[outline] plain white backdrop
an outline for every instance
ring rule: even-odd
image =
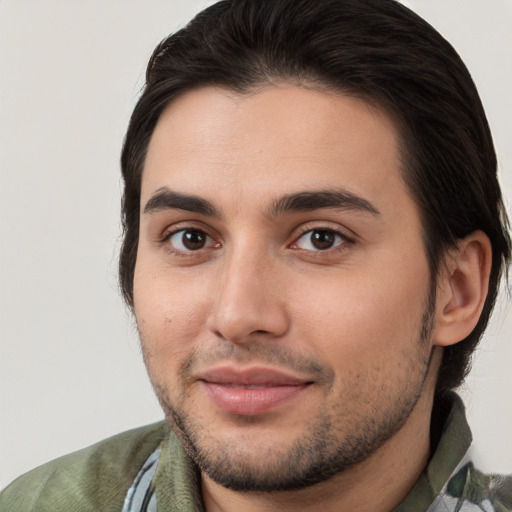
[[[0,489],[18,475],[46,461],[132,427],[163,418],[144,371],[132,318],[126,311],[117,290],[116,270],[120,228],[119,216],[120,194],[119,155],[124,132],[142,84],[145,66],[154,46],[212,0],[0,0],[0,425]],[[403,2],[431,22],[456,47],[472,73],[487,110],[499,158],[499,170],[509,215],[512,196],[512,0],[407,0]],[[476,357],[473,373],[462,390],[475,438],[475,457],[485,471],[512,472],[512,342],[512,315],[503,296]]]

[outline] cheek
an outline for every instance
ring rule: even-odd
[[[319,289],[309,313],[301,312],[302,322],[302,333],[317,357],[333,369],[336,377],[332,389],[333,397],[342,397],[339,407],[334,406],[333,411],[344,408],[344,414],[351,403],[373,403],[374,410],[386,406],[387,402],[378,398],[398,396],[408,389],[415,389],[422,377],[429,350],[426,343],[422,349],[418,341],[424,307],[422,288],[398,283],[386,283],[381,278],[377,287],[372,280],[365,281],[360,279],[350,285],[347,281],[342,289],[336,285],[324,283]]]
[[[178,364],[191,353],[191,341],[200,339],[205,326],[206,318],[211,307],[210,294],[204,281],[187,278],[184,273],[171,273],[167,270],[159,272],[154,270],[154,266],[141,264],[136,267],[134,279],[134,295],[135,315],[147,363],[152,366],[166,366]]]
[[[309,333],[309,337],[315,340],[318,350],[325,351],[327,356],[336,352],[341,359],[369,359],[383,352],[389,356],[391,352],[401,353],[417,341],[429,288],[428,271],[420,271],[419,267],[412,271],[380,272],[355,272],[336,279],[322,279],[309,283],[310,295],[314,300],[308,299],[294,315]]]

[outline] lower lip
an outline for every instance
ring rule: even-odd
[[[227,413],[250,416],[266,413],[290,400],[305,390],[309,384],[293,385],[286,385],[270,387],[252,388],[233,387],[216,383],[202,382],[205,388],[207,393],[217,406],[222,410]]]

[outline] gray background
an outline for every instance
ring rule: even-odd
[[[142,85],[145,65],[155,44],[212,1],[185,0],[0,0],[0,346],[0,488],[19,474],[39,464],[123,430],[160,419],[162,415],[148,383],[132,321],[117,292],[116,269],[119,240],[119,151],[129,116]],[[500,173],[509,212],[512,195],[512,0],[410,0],[404,1],[441,31],[457,48],[474,76],[488,114],[500,160]],[[473,372],[463,391],[476,441],[475,456],[485,470],[512,472],[511,342],[512,316],[502,300],[477,356]]]

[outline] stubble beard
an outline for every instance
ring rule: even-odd
[[[266,449],[253,448],[257,453],[248,453],[243,439],[231,440],[219,439],[212,435],[206,418],[202,418],[200,411],[187,412],[187,394],[172,400],[166,388],[155,381],[150,372],[146,353],[145,360],[155,392],[171,427],[179,438],[188,454],[203,473],[220,485],[240,492],[270,492],[299,490],[325,481],[352,468],[367,459],[404,426],[422,395],[425,382],[431,366],[433,350],[427,350],[427,341],[431,338],[435,297],[431,294],[423,317],[418,339],[418,352],[406,362],[408,372],[395,389],[394,397],[383,410],[379,405],[362,415],[351,415],[355,404],[365,402],[370,395],[362,395],[356,391],[353,395],[340,397],[338,406],[335,410],[325,411],[308,420],[302,434],[288,447],[273,446]],[[373,375],[362,376],[358,374],[355,379],[363,379],[367,385]],[[343,404],[352,404],[347,415],[343,410]],[[338,427],[340,415],[344,416],[344,428]],[[189,360],[182,367],[183,374],[190,365]],[[352,388],[357,389],[360,382],[351,382]],[[251,423],[251,417],[239,420]]]

